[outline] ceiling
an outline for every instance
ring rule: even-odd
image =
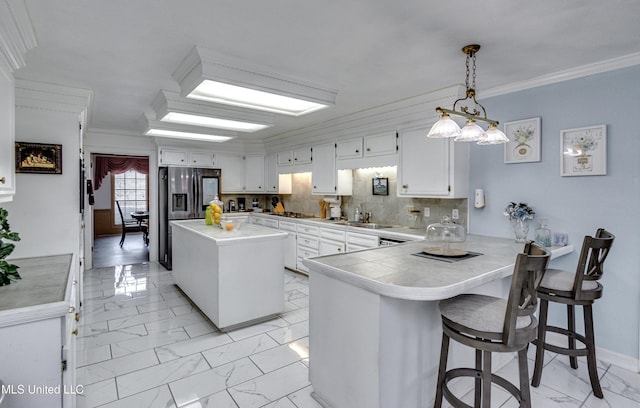
[[[139,120],[144,113],[152,114],[151,103],[161,89],[179,92],[179,87],[172,74],[190,50],[197,45],[234,57],[238,57],[338,91],[335,106],[300,117],[276,116],[276,126],[243,136],[247,138],[264,138],[465,82],[465,57],[460,48],[466,44],[479,43],[482,47],[477,56],[477,88],[480,102],[484,90],[617,57],[640,53],[640,0],[528,1],[486,0],[482,2],[417,0],[326,0],[322,1],[264,0],[79,0],[71,1],[25,0],[39,45],[26,54],[26,66],[15,72],[16,78],[32,80],[92,90],[94,94],[88,125],[89,130],[105,129],[127,132],[140,132]]]

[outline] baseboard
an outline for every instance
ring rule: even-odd
[[[640,360],[629,356],[600,347],[596,347],[596,353],[597,359],[609,364],[611,364],[628,371],[639,373],[640,371]],[[547,332],[547,342],[554,344],[566,346],[567,337],[558,333],[552,332]]]

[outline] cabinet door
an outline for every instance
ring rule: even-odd
[[[405,196],[448,196],[450,188],[449,158],[451,139],[446,138],[440,139],[430,139],[426,138],[427,129],[405,131],[401,134],[399,167],[398,172],[398,195]]]
[[[313,147],[314,159],[312,165],[312,194],[336,194],[336,177],[335,154],[335,145],[332,143]]]
[[[285,241],[284,258],[284,267],[295,270],[297,265],[297,255],[296,232],[288,232],[287,231],[288,235]]]
[[[319,246],[319,256],[337,254],[345,252],[345,245],[344,241],[342,242],[331,240],[321,239]]]
[[[265,193],[265,188],[264,184],[265,178],[265,159],[264,155],[247,155],[244,160],[244,164],[245,192],[250,193]]]
[[[384,155],[395,154],[397,150],[396,145],[397,138],[395,132],[389,132],[384,134],[365,136],[364,139],[364,153],[365,157],[370,157]]]
[[[311,163],[312,161],[312,151],[310,147],[307,148],[297,149],[293,151],[293,163],[296,164],[302,164]]]
[[[273,193],[278,193],[279,182],[279,178],[277,158],[277,154],[271,154],[266,156],[265,165],[265,176],[266,192]]]
[[[0,202],[4,202],[11,201],[15,192],[15,178],[14,174],[15,170],[14,158],[15,150],[14,138],[15,132],[15,89],[13,79],[5,76],[0,71]]]
[[[336,147],[336,155],[337,159],[341,159],[360,158],[363,156],[363,138],[356,138],[337,142]]]
[[[285,151],[283,152],[278,152],[277,155],[277,164],[280,166],[285,166],[292,165],[293,163],[293,151]]]
[[[244,192],[243,188],[244,184],[244,161],[241,155],[229,154],[223,154],[219,153],[217,162],[222,171],[221,176],[221,193],[240,193]]]
[[[213,167],[215,162],[214,161],[214,153],[210,152],[202,151],[203,152],[197,151],[199,152],[191,152],[190,157],[189,164],[193,166],[200,167]]]
[[[183,150],[166,149],[164,148],[160,150],[160,165],[177,165],[184,166],[188,164],[188,152]]]

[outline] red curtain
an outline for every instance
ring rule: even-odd
[[[132,169],[133,169],[142,174],[149,174],[149,161],[148,157],[118,156],[95,156],[94,169],[94,189],[98,191],[105,176],[110,172],[114,174],[120,174]]]

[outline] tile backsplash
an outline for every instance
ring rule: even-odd
[[[396,196],[397,178],[397,168],[393,167],[358,169],[353,170],[353,196],[342,196],[342,215],[353,221],[356,207],[360,208],[362,212],[372,212],[372,222],[408,226],[408,215],[407,206],[420,211],[423,226],[440,221],[443,215],[451,216],[452,210],[457,209],[459,213],[459,219],[454,221],[467,227],[467,213],[468,199],[407,198]],[[292,177],[292,195],[280,195],[286,211],[297,212],[310,215],[320,216],[320,202],[324,196],[311,195],[311,173],[294,173]],[[372,180],[376,176],[388,178],[388,189],[389,195],[372,195]],[[430,217],[422,218],[424,207],[430,208]]]

